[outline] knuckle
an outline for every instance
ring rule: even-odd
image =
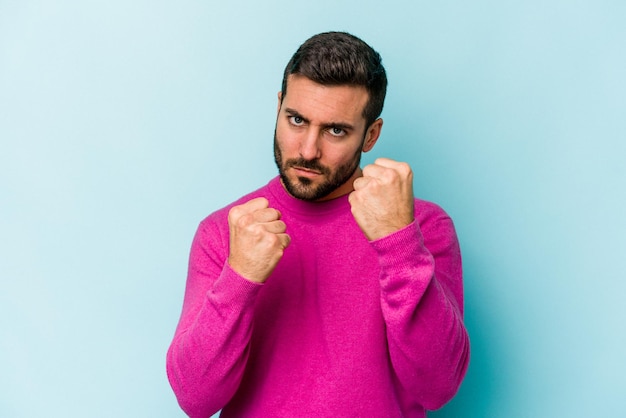
[[[386,169],[381,176],[383,181],[387,183],[391,183],[397,180],[399,176],[399,172],[393,169]]]
[[[237,226],[241,228],[245,228],[250,226],[254,227],[254,219],[252,214],[248,213],[240,215],[235,222]]]
[[[272,248],[272,249],[281,247],[281,241],[278,236],[279,235],[273,234],[267,234],[265,238],[268,248]]]
[[[399,169],[402,174],[409,175],[412,173],[412,170],[409,164],[405,162],[401,162],[400,164],[399,162]]]
[[[239,206],[235,206],[230,209],[228,213],[228,220],[231,224],[237,220],[241,217],[241,210]]]

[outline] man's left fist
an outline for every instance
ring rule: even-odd
[[[354,190],[349,196],[352,214],[367,238],[371,241],[387,236],[409,225],[414,219],[414,205],[412,184],[413,176],[412,170],[408,164],[384,158],[379,158],[373,164],[366,166],[363,170],[363,176],[356,179],[353,184]]]

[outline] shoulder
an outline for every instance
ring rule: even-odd
[[[424,236],[425,240],[446,238],[456,241],[456,233],[452,219],[444,209],[436,203],[415,198],[415,211],[414,216]]]
[[[447,219],[450,220],[450,217],[447,213],[442,207],[435,203],[425,200],[415,198],[414,201],[415,216],[419,224],[428,223],[439,220]]]
[[[235,206],[240,205],[252,199],[259,197],[264,197],[268,198],[270,194],[270,182],[264,186],[243,196],[236,200],[206,216],[200,223],[200,229],[219,227],[224,224],[227,227],[228,212]]]
[[[222,262],[228,248],[229,236],[228,213],[232,207],[243,203],[256,197],[266,196],[268,194],[267,185],[245,195],[233,202],[213,212],[200,221],[195,233],[192,244],[192,259],[196,253],[207,255],[211,258],[218,260]]]

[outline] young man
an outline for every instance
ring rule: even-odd
[[[167,357],[168,378],[182,408],[192,417],[209,417],[221,409],[223,417],[425,417],[425,410],[439,408],[455,394],[467,368],[470,344],[463,324],[462,275],[460,252],[452,221],[438,206],[412,197],[412,174],[409,165],[382,158],[360,170],[360,156],[374,147],[384,122],[380,119],[387,82],[379,54],[361,40],[349,34],[333,32],[316,35],[301,45],[286,67],[279,99],[273,152],[280,175],[260,189],[207,217],[200,225],[193,242],[182,315]]]

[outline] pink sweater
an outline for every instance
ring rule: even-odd
[[[456,393],[469,362],[469,341],[462,319],[462,276],[460,252],[452,221],[440,207],[424,201],[415,200],[415,222],[394,234],[369,243],[352,217],[347,196],[323,203],[309,203],[290,197],[276,177],[266,186],[242,198],[233,206],[262,195],[281,213],[292,241],[271,277],[262,285],[247,281],[232,270],[226,262],[228,254],[228,207],[214,213],[201,222],[192,245],[186,291],[181,318],[167,356],[167,370],[170,383],[182,408],[190,417],[207,418],[222,408],[222,417],[425,417],[425,409],[438,409]]]

